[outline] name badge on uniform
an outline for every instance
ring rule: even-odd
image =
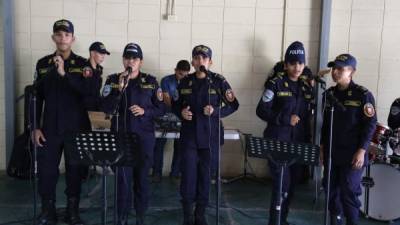
[[[68,72],[71,73],[82,73],[82,68],[76,67],[71,67],[73,68],[69,68]]]
[[[153,84],[142,84],[141,87],[143,89],[155,89],[155,85]]]
[[[39,74],[45,74],[49,72],[50,70],[50,68],[42,68],[40,69],[39,70]]]
[[[288,97],[292,96],[292,92],[277,92],[277,96],[280,97]]]
[[[347,100],[345,101],[344,102],[344,106],[352,106],[357,107],[361,106],[361,101]]]
[[[192,94],[192,89],[181,89],[180,92],[183,96],[184,95]]]
[[[207,93],[212,94],[216,94],[216,90],[214,89],[209,89],[209,92]]]

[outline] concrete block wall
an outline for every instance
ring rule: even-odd
[[[400,57],[398,53],[400,49],[397,43],[400,37],[400,2],[395,0],[333,0],[330,42],[330,51],[329,53],[331,60],[337,55],[344,52],[349,52],[357,58],[358,62],[358,66],[357,71],[354,77],[355,81],[371,90],[374,95],[376,100],[378,120],[380,123],[387,124],[387,119],[391,103],[400,95],[400,89],[397,87],[400,82],[400,77],[396,68],[400,67]]]
[[[75,25],[76,42],[73,48],[76,53],[87,57],[90,43],[97,40],[104,42],[111,53],[104,64],[105,75],[122,70],[121,56],[124,45],[129,42],[137,42],[142,46],[144,53],[144,64],[143,71],[154,74],[159,78],[172,72],[177,61],[181,59],[190,59],[192,47],[198,44],[208,44],[213,50],[213,70],[221,73],[228,79],[241,103],[239,111],[224,120],[225,126],[239,129],[243,132],[261,135],[266,124],[255,116],[255,108],[263,90],[263,84],[274,63],[280,59],[283,51],[292,41],[299,40],[305,44],[307,55],[307,63],[315,71],[317,67],[321,0],[175,0],[177,21],[166,21],[168,0],[14,0],[15,4],[17,95],[21,94],[24,86],[32,82],[34,67],[38,59],[54,50],[51,35],[53,22],[60,18],[70,19]],[[400,61],[396,42],[400,36],[399,27],[400,3],[396,0],[334,0],[333,4],[330,55],[331,59],[339,53],[350,51],[359,59],[359,66],[355,80],[373,91],[377,98],[379,121],[385,120],[391,103],[400,91],[396,86],[399,82],[396,69]],[[223,174],[232,175],[240,173],[243,154],[237,143],[228,142],[223,149]],[[251,159],[251,163],[257,174],[262,175],[266,174],[266,160]],[[18,104],[18,128],[22,125],[22,104]],[[0,168],[4,168],[4,149],[0,142]],[[168,159],[172,151],[170,143],[165,153]],[[165,169],[169,168],[169,160],[165,161]]]

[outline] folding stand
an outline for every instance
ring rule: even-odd
[[[280,168],[280,172],[278,196],[280,196],[279,200],[275,208],[277,212],[277,221],[276,225],[281,225],[281,207],[283,199],[282,198],[282,191],[283,175],[286,168],[295,163],[307,165],[319,165],[319,147],[315,145],[302,143],[292,143],[257,137],[253,137],[250,135],[246,135],[246,145],[250,148],[249,156],[254,157],[269,159],[272,163]]]
[[[105,132],[94,131],[90,132],[84,132],[71,135],[67,138],[65,144],[66,152],[70,158],[72,164],[79,164],[101,166],[104,172],[107,166],[134,166],[137,152],[138,143],[139,143],[137,134],[131,133],[123,133]],[[106,174],[102,173],[102,195],[103,199],[102,210],[102,224],[106,225],[107,213],[107,188],[106,186],[107,182]],[[118,207],[115,204],[114,210]]]
[[[224,179],[223,182],[224,183],[226,184],[234,182],[239,180],[246,179],[258,182],[263,183],[262,181],[257,179],[256,175],[254,173],[248,172],[248,168],[251,168],[250,162],[248,160],[248,156],[249,152],[247,147],[246,144],[243,148],[242,138],[240,138],[241,143],[244,155],[243,164],[243,172],[240,174],[236,176],[229,179]],[[249,134],[244,134],[244,136],[248,135]]]

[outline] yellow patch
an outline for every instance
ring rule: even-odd
[[[192,94],[192,89],[181,89],[180,92],[180,94],[185,95]]]
[[[209,89],[209,94],[216,94],[216,90],[214,89]]]
[[[304,97],[306,99],[311,99],[312,97],[313,96],[309,94],[305,94]]]
[[[110,86],[111,84],[111,88],[118,89],[119,88],[119,84],[115,83],[111,83]]]
[[[40,69],[39,70],[39,74],[45,74],[49,72],[50,70],[50,68],[42,68]]]
[[[82,71],[82,68],[76,67],[71,67],[73,68],[69,68],[68,72],[71,73],[80,73],[81,75]]]
[[[284,82],[284,85],[287,89],[289,86],[287,82]]]
[[[142,84],[141,87],[143,89],[155,89],[155,85],[153,84]]]
[[[277,92],[277,96],[280,97],[288,97],[292,96],[292,92]]]
[[[347,106],[352,106],[357,107],[361,106],[361,101],[346,100],[345,102],[344,100],[344,105]]]

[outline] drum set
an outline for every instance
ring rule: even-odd
[[[392,221],[400,218],[400,197],[397,195],[400,189],[400,129],[392,130],[388,127],[382,124],[378,123],[369,148],[369,163],[365,171],[362,181],[361,211],[366,217],[382,221]]]

